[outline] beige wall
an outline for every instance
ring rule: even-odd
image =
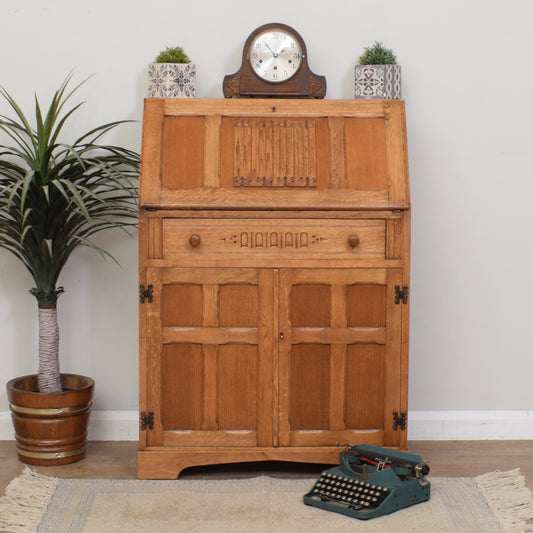
[[[279,21],[294,26],[306,40],[311,70],[328,78],[328,98],[351,98],[353,93],[353,66],[363,47],[378,39],[396,50],[402,65],[407,112],[413,210],[412,248],[410,409],[415,410],[532,410],[533,338],[532,228],[533,168],[529,160],[532,139],[533,47],[530,27],[533,5],[529,0],[452,0],[437,2],[422,0],[344,0],[293,2],[274,0],[262,3],[213,1],[179,2],[172,0],[95,0],[89,3],[66,0],[3,1],[0,10],[0,83],[28,109],[35,89],[44,102],[74,67],[77,81],[95,73],[79,93],[87,101],[71,134],[114,119],[141,119],[148,64],[165,45],[183,45],[198,67],[197,97],[222,97],[221,83],[224,75],[239,70],[243,42],[251,31],[265,22]],[[79,250],[67,266],[60,281],[67,291],[59,300],[63,370],[89,374],[97,380],[95,410],[135,410],[137,406],[137,243],[117,232],[99,237],[121,262],[120,268],[87,249]],[[36,313],[29,274],[3,249],[0,253],[0,382],[36,370]],[[139,151],[141,126],[138,122],[110,139]],[[0,412],[8,410],[5,391],[0,388]],[[8,109],[0,102],[0,114]]]

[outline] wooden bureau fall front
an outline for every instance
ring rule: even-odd
[[[211,464],[271,460],[338,464],[339,451],[349,444],[365,443],[405,449],[408,369],[408,303],[410,208],[404,102],[396,100],[218,99],[147,99],[145,104],[140,195],[140,398],[141,424],[138,463],[139,478],[176,478],[185,467]]]

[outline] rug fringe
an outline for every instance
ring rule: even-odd
[[[486,498],[492,505],[502,526],[506,532],[513,533],[518,533],[533,532],[533,524],[528,524],[525,522],[533,517],[533,494],[526,485],[525,478],[518,468],[513,470],[502,472],[497,471],[484,474],[475,478],[476,481]]]
[[[38,474],[26,466],[23,473],[11,481],[6,490],[5,496],[0,498],[0,532],[5,533],[27,533],[35,530],[41,521],[55,491],[58,479]]]

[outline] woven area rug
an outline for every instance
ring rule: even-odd
[[[170,481],[58,479],[37,474],[27,468],[23,474],[11,482],[0,502],[0,532],[109,533],[138,532],[265,533],[382,532],[443,532],[488,533],[533,531],[533,526],[525,523],[533,514],[533,497],[518,470],[490,473],[474,478],[431,478],[432,494],[429,501],[366,522],[305,505],[301,499],[314,483],[313,479],[283,479],[264,476],[245,479],[217,480],[174,480]]]

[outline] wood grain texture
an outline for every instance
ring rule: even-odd
[[[162,375],[163,381],[161,389],[162,397],[162,425],[164,430],[170,430],[199,429],[203,427],[203,402],[205,387],[205,378],[203,369],[205,365],[204,356],[199,344],[166,344],[163,349],[162,359]]]
[[[168,259],[177,259],[176,255],[189,256],[222,255],[260,255],[281,258],[304,258],[309,256],[330,259],[334,256],[338,258],[353,259],[360,257],[364,259],[385,259],[385,219],[338,221],[329,219],[313,220],[273,220],[235,219],[231,220],[195,219],[184,220],[165,217],[162,222],[163,258]],[[191,245],[190,240],[191,235],[198,235],[201,243],[196,246]],[[356,247],[350,246],[349,239],[355,235],[359,241]]]
[[[160,184],[161,152],[163,119],[165,111],[165,104],[164,100],[158,99],[147,99],[145,103],[143,117],[142,150],[141,175],[139,187],[139,196],[142,202],[156,205],[160,203],[160,193],[161,189]]]
[[[391,168],[387,159],[387,153],[385,129],[385,119],[367,118],[350,118],[345,119],[346,180],[346,188],[351,189],[369,191],[376,191],[388,189],[388,181]]]
[[[328,208],[387,208],[393,205],[404,210],[409,205],[404,108],[402,101],[378,102],[316,100],[314,106],[303,100],[280,100],[247,102],[241,99],[232,101],[195,99],[188,104],[156,99],[147,99],[143,129],[143,166],[141,174],[141,206],[163,208],[215,208],[223,204],[237,208],[286,209],[324,206]]]
[[[153,303],[140,306],[140,409],[154,414],[154,429],[140,435],[138,477],[174,477],[189,466],[226,463],[237,460],[337,461],[336,443],[362,442],[406,448],[406,432],[394,428],[393,412],[407,412],[408,354],[408,304],[396,303],[396,286],[409,285],[409,196],[404,105],[402,101],[209,100],[155,100],[147,103],[143,132],[147,172],[142,177],[140,221],[140,281],[153,286]]]
[[[161,187],[167,189],[189,189],[201,187],[204,181],[205,170],[204,153],[206,141],[205,130],[205,117],[187,116],[185,117],[164,117],[163,122],[161,172]]]

